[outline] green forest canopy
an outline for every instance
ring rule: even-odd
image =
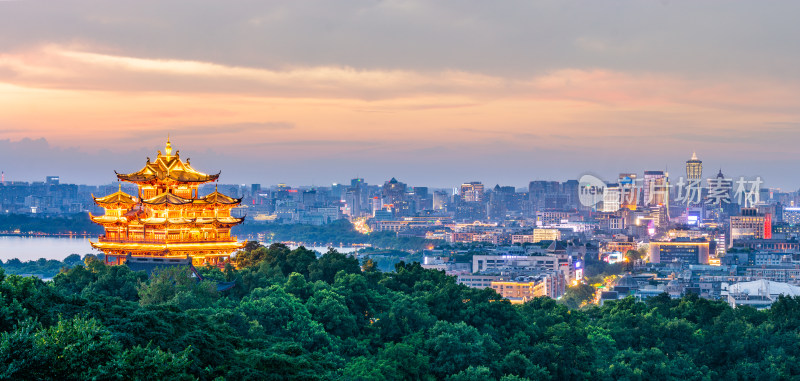
[[[278,244],[266,248],[255,245],[237,257],[242,268],[203,268],[204,282],[189,278],[186,270],[161,271],[150,277],[121,266],[107,266],[90,256],[86,263],[57,275],[52,282],[13,275],[0,276],[0,379],[121,379],[133,377],[153,379],[223,379],[460,380],[609,380],[682,379],[686,380],[787,379],[800,375],[800,299],[780,298],[770,310],[760,311],[747,307],[733,309],[725,303],[700,299],[692,295],[676,300],[664,295],[640,303],[630,298],[600,306],[575,310],[545,297],[514,306],[490,289],[469,289],[442,272],[422,269],[418,263],[399,263],[393,273],[378,272],[372,262],[360,264],[355,258],[331,251],[319,258],[304,247],[293,250]],[[235,288],[219,294],[213,282],[235,281]]]

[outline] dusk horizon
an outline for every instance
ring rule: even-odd
[[[722,6],[692,2],[624,2],[613,6],[581,2],[544,3],[512,2],[499,5],[465,1],[450,5],[421,2],[349,2],[302,4],[268,3],[239,8],[200,2],[149,3],[145,8],[122,4],[87,7],[92,2],[68,1],[50,4],[51,12],[40,12],[33,1],[0,1],[0,159],[0,169],[11,180],[40,181],[45,175],[59,175],[69,182],[99,184],[114,180],[111,171],[133,168],[162,145],[168,133],[180,149],[210,171],[223,170],[222,182],[243,183],[327,184],[358,176],[376,184],[394,176],[413,184],[445,187],[472,180],[519,186],[538,179],[564,180],[592,172],[611,179],[620,172],[658,170],[680,173],[684,161],[696,151],[709,171],[764,178],[768,186],[789,190],[800,188],[796,142],[800,140],[800,78],[796,71],[800,54],[788,36],[800,33],[791,16],[800,10],[797,4],[729,2]],[[197,15],[181,11],[196,7]]]

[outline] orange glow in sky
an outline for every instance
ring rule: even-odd
[[[390,178],[393,173],[414,173],[399,157],[415,165],[434,162],[453,169],[444,183],[467,181],[472,170],[477,178],[498,172],[494,169],[513,163],[498,182],[519,176],[519,184],[559,172],[535,172],[542,161],[569,173],[587,170],[586,158],[597,157],[596,170],[614,172],[679,166],[694,151],[719,166],[742,156],[733,152],[757,152],[769,145],[769,153],[759,152],[759,160],[778,161],[795,160],[800,117],[800,82],[792,76],[782,76],[769,69],[727,68],[723,63],[717,71],[700,67],[714,60],[691,48],[673,62],[662,60],[641,64],[655,43],[662,36],[646,34],[638,41],[602,33],[570,35],[570,44],[548,45],[544,39],[505,48],[514,41],[511,31],[488,25],[481,35],[476,18],[447,26],[470,36],[485,49],[498,45],[492,60],[472,52],[447,30],[430,32],[444,42],[429,51],[395,56],[397,65],[377,61],[397,51],[377,51],[389,43],[395,49],[413,49],[390,37],[357,37],[362,49],[338,56],[334,48],[350,52],[346,31],[295,36],[264,33],[261,39],[272,44],[269,50],[230,36],[197,48],[187,36],[195,27],[190,18],[171,21],[185,29],[163,32],[164,41],[122,33],[130,30],[148,33],[147,28],[168,29],[171,24],[153,15],[153,22],[131,21],[115,13],[96,10],[81,17],[86,30],[69,38],[44,37],[20,43],[0,38],[0,142],[43,138],[54,148],[95,155],[104,150],[130,152],[158,147],[168,133],[184,152],[191,151],[198,158],[211,152],[276,164],[300,151],[311,160],[337,156],[347,168],[335,173],[342,179],[359,173]],[[358,23],[367,23],[364,11],[377,19],[408,18],[448,11],[464,16],[465,10],[424,9],[433,6],[411,1],[402,7],[388,1],[352,14]],[[236,21],[248,28],[275,28],[291,24],[293,10],[277,7]],[[26,4],[0,4],[0,21],[12,21],[14,12],[25,15]],[[281,181],[277,177],[303,181],[276,170],[258,172],[265,183]],[[517,53],[522,63],[547,61],[547,65],[529,70],[507,58]],[[681,9],[667,9],[662,23],[680,22]],[[609,60],[616,55],[628,57],[631,64]],[[120,32],[120,36],[106,37],[101,30]],[[374,26],[388,36],[391,26]],[[475,36],[496,36],[496,41],[484,41]],[[175,55],[166,51],[172,37]],[[231,181],[252,181],[241,175]],[[685,36],[687,46],[692,47],[692,36]],[[757,170],[741,163],[744,172]],[[697,59],[697,70],[687,63]],[[448,42],[457,45],[445,53]],[[26,176],[16,169],[18,179]]]

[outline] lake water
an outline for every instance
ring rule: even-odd
[[[71,254],[78,254],[82,256],[86,254],[98,254],[102,252],[91,248],[89,238],[45,237],[0,236],[0,260],[6,261],[10,259],[17,258],[22,261],[35,260],[41,258],[62,260]],[[336,250],[341,253],[351,253],[355,251],[355,248],[351,248],[337,247]],[[328,247],[306,247],[309,249],[317,251],[323,254],[328,251]],[[96,242],[96,236],[90,239]],[[289,246],[294,248],[297,246]]]
[[[91,248],[89,238],[47,237],[0,236],[0,259],[6,261],[10,259],[17,258],[22,261],[35,260],[41,258],[61,260],[72,254],[78,254],[82,256],[86,254],[99,254],[100,252]],[[91,239],[96,242],[96,237]]]

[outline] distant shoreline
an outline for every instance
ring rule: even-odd
[[[4,232],[0,232],[0,236],[26,237],[62,237],[89,238],[96,237],[96,234],[84,233],[50,233],[32,232],[24,233]]]

